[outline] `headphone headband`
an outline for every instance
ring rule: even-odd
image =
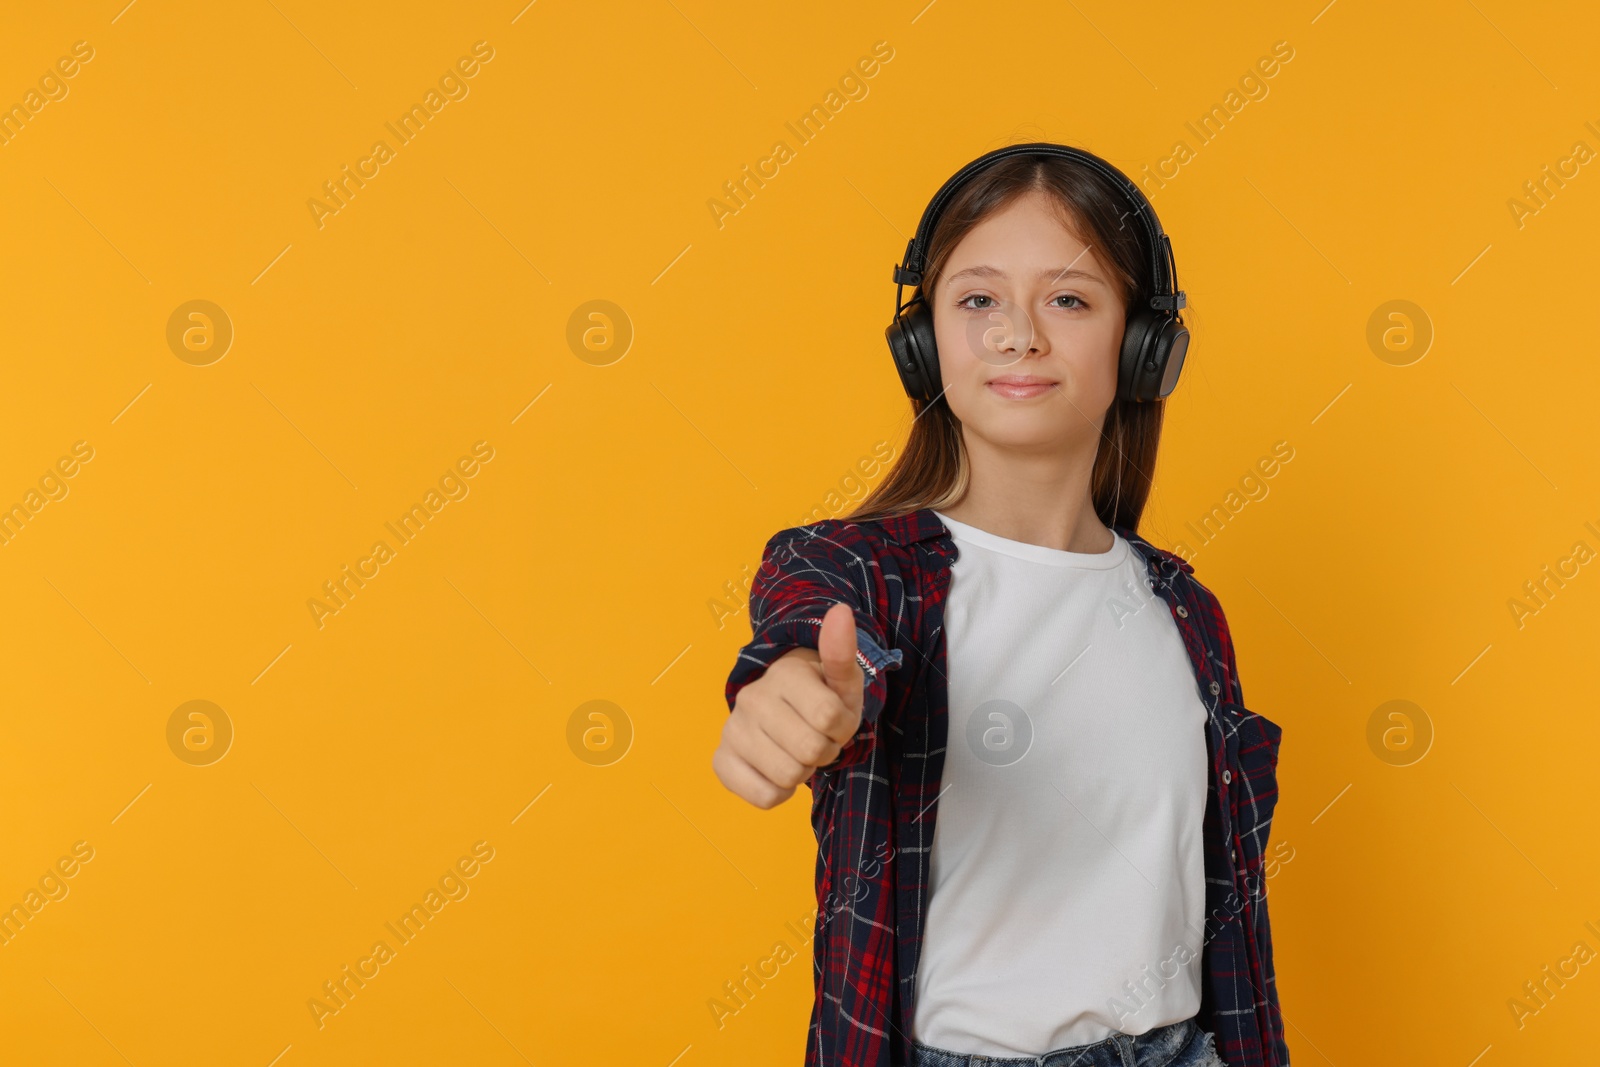
[[[903,263],[895,266],[893,278],[897,285],[897,314],[900,307],[900,286],[921,284],[926,266],[927,245],[937,222],[950,200],[977,173],[1003,160],[1017,155],[1042,154],[1071,160],[1087,166],[1115,185],[1133,207],[1146,235],[1146,247],[1152,269],[1152,295],[1148,306],[1158,311],[1176,311],[1186,306],[1186,295],[1177,288],[1176,269],[1170,241],[1164,233],[1152,206],[1137,185],[1109,163],[1084,150],[1048,142],[1034,142],[1003,147],[970,162],[944,183],[929,203],[908,246]]]

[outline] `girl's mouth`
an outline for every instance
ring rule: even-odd
[[[1027,399],[1043,395],[1056,387],[1058,383],[1052,380],[1028,376],[1003,376],[986,382],[987,388],[1009,399]]]

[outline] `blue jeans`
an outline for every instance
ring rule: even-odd
[[[956,1053],[912,1041],[912,1067],[1076,1067],[1225,1067],[1224,1062],[1214,1050],[1212,1034],[1202,1029],[1192,1018],[1181,1022],[1157,1028],[1136,1036],[1118,1033],[1100,1042],[1058,1049],[1039,1056],[1017,1057],[990,1057],[981,1055]]]

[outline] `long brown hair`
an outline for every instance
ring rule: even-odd
[[[1048,155],[1027,154],[1008,158],[983,170],[956,194],[936,224],[930,238],[924,279],[911,296],[935,293],[950,255],[962,238],[982,220],[1035,189],[1050,196],[1062,212],[1063,221],[1090,246],[1116,278],[1128,308],[1147,303],[1153,289],[1150,266],[1125,196],[1097,171],[1069,159]],[[911,399],[913,419],[908,441],[886,477],[844,520],[863,521],[902,515],[925,508],[942,508],[955,503],[966,491],[970,473],[959,420],[941,395],[932,402]],[[1107,412],[1091,477],[1091,495],[1097,516],[1108,526],[1118,525],[1136,531],[1150,491],[1162,424],[1164,400],[1137,402],[1118,397]]]

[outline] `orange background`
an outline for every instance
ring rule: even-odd
[[[1196,342],[1171,408],[1145,535],[1186,551],[1230,614],[1248,706],[1284,726],[1272,901],[1280,993],[1296,1064],[1575,1063],[1592,1048],[1600,978],[1584,963],[1519,1018],[1507,1002],[1600,934],[1595,693],[1600,485],[1594,462],[1593,254],[1600,186],[1585,158],[1537,204],[1523,186],[1600,139],[1594,12],[1585,6],[1250,4],[1218,16],[1176,4],[825,4],[790,10],[715,3],[352,5],[111,1],[35,6],[0,38],[0,102],[20,103],[80,40],[93,52],[0,146],[6,355],[0,414],[0,506],[38,502],[0,549],[6,742],[0,776],[0,904],[40,904],[0,948],[5,1059],[79,1064],[622,1063],[701,1065],[800,1061],[811,996],[807,926],[814,852],[806,800],[763,813],[731,797],[710,773],[729,666],[748,634],[743,585],[773,531],[843,509],[903,443],[910,415],[883,348],[894,263],[938,183],[981,152],[1021,139],[1080,143],[1139,177],[1169,161],[1150,193],[1174,242]],[[217,306],[234,333],[225,351],[172,347],[168,321],[193,299]],[[1205,143],[1189,129],[1283,41],[1293,52]],[[408,144],[386,130],[481,41],[492,54],[445,94]],[[720,1026],[710,1003],[783,941],[797,956]],[[393,151],[334,214],[307,207],[382,139]],[[782,139],[791,152],[735,213],[707,206]],[[350,565],[371,577],[320,624],[307,604]],[[373,976],[334,1013],[307,1006],[348,964]],[[386,930],[433,889],[438,912],[404,945]],[[439,505],[409,544],[386,529],[434,488]],[[785,127],[836,91],[837,113],[805,144]],[[1583,544],[1535,613],[1511,604]],[[481,441],[493,454],[468,478],[442,480]],[[60,481],[46,476],[81,440],[93,456]],[[175,711],[192,700],[221,710],[168,732]],[[845,78],[879,41],[892,55],[856,82]],[[1249,477],[1280,441],[1294,453],[1267,479]],[[1219,504],[1227,521],[1202,544],[1189,529]],[[1395,699],[1414,705],[1409,724],[1372,716]]]

